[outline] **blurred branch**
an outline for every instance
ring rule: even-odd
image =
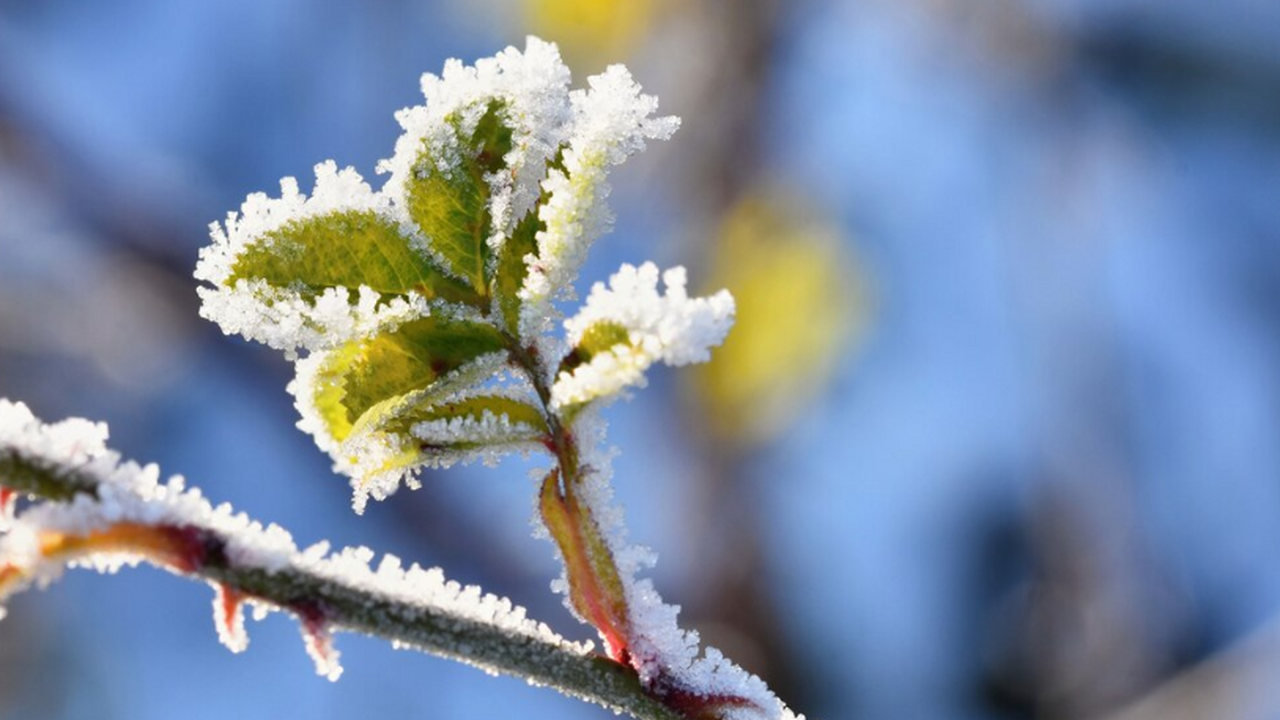
[[[1269,720],[1280,715],[1280,692],[1274,680],[1280,667],[1280,620],[1273,620],[1228,649],[1172,677],[1147,694],[1112,713],[1100,716],[1097,720]]]

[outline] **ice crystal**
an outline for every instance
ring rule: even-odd
[[[512,149],[503,159],[509,172],[488,177],[493,233],[487,241],[496,251],[517,221],[535,205],[547,162],[554,157],[567,136],[571,114],[569,95],[570,70],[562,63],[557,46],[530,36],[523,53],[511,46],[493,58],[480,59],[471,68],[454,59],[447,61],[442,75],[424,74],[421,85],[426,104],[401,110],[395,115],[405,133],[398,139],[393,157],[380,163],[377,170],[391,175],[385,189],[404,222],[410,223],[404,200],[404,185],[415,175],[415,165],[424,145],[433,157],[440,158],[438,169],[451,172],[457,164],[457,135],[450,122],[456,118],[463,135],[470,134],[490,103],[496,101],[505,106],[506,118],[512,130]]]
[[[299,348],[313,349],[331,346],[393,320],[427,313],[421,297],[411,293],[384,303],[380,294],[365,284],[354,288],[329,287],[310,299],[294,288],[273,286],[261,279],[234,278],[234,267],[245,251],[254,246],[282,242],[272,235],[292,223],[345,211],[366,212],[392,218],[389,197],[373,191],[352,167],[339,171],[332,160],[316,165],[316,183],[311,197],[301,194],[295,177],[281,179],[281,197],[272,199],[263,193],[250,194],[237,213],[230,213],[224,224],[210,225],[213,244],[201,250],[194,277],[213,284],[214,288],[199,287],[202,317],[215,321],[228,334],[237,334],[290,353]]]
[[[264,526],[223,504],[216,507],[177,476],[161,483],[158,467],[124,461],[105,446],[106,426],[76,419],[49,425],[39,422],[24,404],[0,400],[0,453],[14,454],[56,473],[76,473],[93,481],[93,494],[80,494],[67,503],[41,503],[21,513],[7,533],[0,537],[0,600],[30,585],[44,585],[57,578],[66,564],[108,572],[147,561],[180,574],[199,573],[210,563],[220,563],[224,572],[260,571],[270,576],[299,574],[425,612],[484,623],[514,637],[532,638],[577,653],[589,652],[589,647],[566,642],[547,628],[526,618],[525,610],[507,600],[446,580],[440,568],[402,567],[399,559],[388,555],[373,569],[374,553],[366,548],[349,548],[331,554],[325,542],[300,551],[287,531],[275,525]],[[247,600],[257,607],[287,611],[299,617],[310,653],[320,674],[335,680],[341,671],[329,634],[344,627],[345,617],[331,615],[320,605],[276,606],[269,600],[211,581],[215,589],[214,615],[219,637],[234,652],[247,647],[240,605]]]
[[[605,202],[609,193],[607,178],[610,167],[621,163],[630,155],[643,150],[647,139],[668,139],[680,125],[678,117],[652,117],[658,106],[656,97],[642,94],[625,66],[615,64],[601,74],[588,79],[589,89],[572,93],[572,128],[563,159],[563,169],[553,169],[542,185],[549,198],[538,214],[545,227],[537,236],[537,264],[531,267],[520,294],[526,303],[521,318],[522,333],[530,336],[541,335],[555,315],[550,302],[570,289],[591,244],[610,227],[613,218]]]
[[[202,251],[195,276],[213,287],[201,287],[202,314],[224,329],[301,357],[290,389],[301,415],[300,425],[334,461],[335,470],[351,476],[357,510],[368,497],[384,498],[402,483],[414,486],[417,471],[478,457],[490,461],[501,448],[522,449],[537,439],[519,427],[487,434],[495,426],[478,418],[435,418],[390,430],[385,426],[415,409],[428,408],[444,394],[485,382],[506,362],[501,346],[478,347],[473,358],[449,358],[444,371],[415,384],[394,374],[410,372],[400,358],[409,357],[425,369],[443,365],[430,346],[450,347],[451,338],[422,339],[372,358],[353,350],[425,317],[439,317],[475,328],[498,329],[548,358],[560,355],[564,341],[546,334],[556,316],[551,301],[567,295],[592,241],[609,227],[607,171],[644,147],[647,140],[669,137],[679,124],[677,118],[654,116],[658,100],[643,93],[622,65],[588,79],[586,89],[569,91],[570,75],[555,45],[530,37],[523,51],[513,47],[469,66],[450,59],[441,74],[422,77],[423,104],[396,113],[403,130],[392,156],[377,167],[390,178],[376,192],[352,167],[341,170],[330,160],[317,166],[314,191],[304,196],[294,178],[284,178],[278,199],[256,192],[222,223],[211,226],[213,243]],[[363,393],[382,392],[382,397],[351,400],[350,384],[367,376]],[[474,234],[484,231],[483,247],[472,247]],[[519,225],[521,242],[507,252]],[[483,170],[480,186],[467,179]],[[475,432],[472,442],[461,443],[464,432]],[[436,440],[448,434],[447,448]]]
[[[256,194],[213,231],[214,244],[202,253],[196,276],[214,287],[201,289],[202,313],[224,329],[290,352],[304,351],[290,387],[301,417],[298,424],[352,481],[355,508],[417,483],[420,470],[480,459],[489,464],[508,451],[547,450],[558,464],[542,475],[538,511],[567,568],[557,585],[570,609],[598,628],[611,658],[632,665],[649,694],[686,714],[728,720],[764,720],[793,717],[765,685],[677,626],[678,607],[666,604],[641,572],[653,564],[652,552],[630,543],[609,483],[611,452],[605,450],[600,406],[629,387],[642,386],[652,364],[682,365],[706,361],[734,322],[734,301],[726,291],[691,299],[684,269],[625,265],[605,283],[596,283],[561,338],[552,331],[592,243],[610,228],[608,172],[654,140],[670,138],[679,119],[657,116],[657,98],[644,94],[624,66],[613,65],[575,91],[555,45],[530,37],[523,51],[512,48],[468,66],[450,59],[440,75],[422,76],[423,104],[396,113],[404,134],[377,170],[390,176],[376,192],[353,170],[322,163],[311,198],[286,178],[278,200]],[[362,548],[329,555],[327,546],[298,553],[287,535],[245,557],[236,538],[270,531],[236,526],[220,514],[161,519],[225,532],[237,562],[297,570],[407,602],[429,602],[453,613],[561,643],[506,602],[445,582],[439,570],[401,569],[395,557],[370,571],[371,552]],[[340,673],[329,636],[334,621],[313,607],[293,607],[321,674]],[[263,603],[218,586],[219,634],[232,649],[244,646],[240,605]],[[148,511],[205,502],[182,489],[155,491],[128,486]],[[57,522],[59,510],[25,512],[17,523],[28,528]],[[77,500],[76,518],[94,517],[93,502]],[[0,540],[0,552],[18,557],[23,532],[16,532],[11,550]]]
[[[653,263],[646,263],[637,268],[626,263],[610,280],[609,287],[597,282],[580,312],[565,322],[569,343],[578,344],[591,329],[607,322],[625,329],[628,340],[598,352],[586,363],[560,374],[553,389],[553,403],[558,406],[568,406],[615,394],[625,387],[644,384],[644,372],[652,363],[660,361],[675,366],[707,361],[711,347],[721,344],[733,321],[734,301],[726,290],[706,298],[689,298],[686,289],[686,275],[683,267],[669,269],[661,275],[667,289],[665,295],[658,292],[659,270]]]
[[[575,428],[582,440],[582,464],[592,469],[582,478],[581,496],[597,523],[615,559],[626,594],[631,630],[630,658],[643,683],[654,692],[687,692],[706,699],[721,697],[745,700],[745,704],[726,708],[722,716],[727,720],[769,720],[793,717],[762,680],[729,661],[717,649],[709,647],[700,653],[698,633],[681,629],[678,624],[679,607],[665,603],[649,579],[637,577],[639,573],[652,566],[656,558],[649,548],[632,544],[629,540],[621,508],[615,504],[611,485],[613,450],[603,445],[606,426],[597,408],[581,413],[575,421]],[[553,587],[567,593],[568,584],[563,576]]]

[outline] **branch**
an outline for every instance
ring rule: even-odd
[[[173,508],[160,508],[161,523],[146,525],[125,521],[75,534],[65,527],[72,512],[101,506],[108,497],[118,503],[121,498],[119,479],[102,474],[100,463],[81,469],[7,446],[0,439],[0,485],[37,498],[69,504],[44,503],[24,513],[6,539],[12,538],[33,515],[35,524],[46,521],[39,539],[44,558],[92,560],[94,552],[148,562],[185,577],[205,579],[220,589],[227,614],[238,617],[240,600],[296,614],[313,645],[326,643],[328,629],[363,633],[494,672],[511,675],[643,720],[680,720],[678,715],[644,692],[634,671],[558,638],[544,627],[523,619],[523,611],[495,598],[480,599],[477,587],[464,590],[440,578],[437,583],[453,592],[453,598],[489,608],[494,618],[487,622],[425,597],[416,603],[404,593],[439,572],[416,569],[351,572],[350,561],[359,551],[321,560],[314,551],[296,552],[281,567],[254,566],[245,550],[246,540],[227,530],[228,511],[218,510],[220,522],[174,522]],[[43,581],[51,577],[48,568],[35,572],[11,563],[9,548],[0,543],[0,598],[21,579]],[[169,486],[153,485],[176,506],[199,495],[172,482]],[[239,525],[267,534],[272,532],[239,516]],[[155,514],[159,503],[141,494],[137,499]],[[392,579],[408,579],[396,593]],[[146,472],[128,464],[118,469]]]

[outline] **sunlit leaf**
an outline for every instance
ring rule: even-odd
[[[491,218],[488,204],[490,189],[484,175],[504,171],[504,157],[512,148],[512,130],[503,123],[503,104],[493,100],[470,136],[458,137],[459,153],[456,166],[441,169],[441,158],[434,156],[430,148],[424,147],[414,166],[414,174],[405,187],[409,214],[427,237],[432,249],[446,260],[454,274],[465,279],[479,295],[488,296],[486,266],[490,250],[486,240],[491,232]]]
[[[313,401],[334,440],[342,441],[350,435],[354,426],[372,409],[416,391],[429,387],[439,379],[481,356],[502,350],[505,343],[497,328],[481,323],[430,316],[402,324],[393,331],[349,343],[334,350],[326,357],[314,381]]]
[[[452,301],[473,302],[476,295],[469,287],[446,275],[421,252],[414,249],[397,224],[373,211],[346,210],[295,220],[265,234],[261,240],[243,250],[237,257],[226,285],[233,285],[240,279],[262,279],[270,286],[295,291],[308,300],[331,287],[357,288],[363,285],[385,295],[403,294],[414,291],[428,298],[439,297]]]
[[[544,434],[548,432],[545,416],[540,409],[524,401],[501,395],[479,395],[421,406],[400,414],[386,425],[385,429],[392,432],[409,433],[414,425],[424,422],[453,420],[463,418],[480,422],[487,414],[499,418],[506,418],[507,422],[526,426],[537,433]]]
[[[537,252],[536,234],[543,227],[537,216],[537,207],[517,225],[510,238],[506,240],[499,254],[497,273],[494,283],[494,293],[498,301],[504,323],[508,331],[514,335],[519,335],[519,318],[521,302],[518,294],[528,273],[528,266],[525,260],[526,256]]]
[[[590,362],[592,358],[617,346],[630,344],[630,332],[618,322],[602,321],[594,324],[584,331],[581,338],[561,363],[557,373],[571,372],[581,365]]]

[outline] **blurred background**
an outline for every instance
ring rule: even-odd
[[[812,718],[1280,719],[1280,66],[1280,4],[1246,0],[968,0],[560,0],[83,2],[0,2],[0,395],[23,400],[47,420],[76,415],[109,421],[118,450],[188,477],[211,497],[292,529],[300,543],[366,544],[511,597],[569,637],[586,637],[547,586],[558,572],[549,543],[529,538],[534,488],[523,462],[428,474],[424,488],[352,515],[347,487],[301,431],[284,388],[292,370],[277,352],[226,337],[199,317],[191,272],[210,223],[288,174],[310,187],[313,164],[329,158],[369,175],[399,134],[392,111],[421,101],[417,78],[455,56],[471,62],[533,33],[559,42],[578,80],[621,60],[685,127],[614,174],[618,229],[598,244],[580,289],[629,260],[688,265],[694,282],[738,296],[739,324],[708,367],[655,373],[651,387],[608,411],[633,538],[658,550],[657,584],[685,620]],[[347,672],[336,685],[315,676],[293,623],[278,616],[251,626],[249,652],[235,657],[216,643],[207,588],[144,568],[114,579],[73,572],[54,588],[17,597],[0,629],[0,719],[607,717],[600,709],[366,638],[339,637]]]

